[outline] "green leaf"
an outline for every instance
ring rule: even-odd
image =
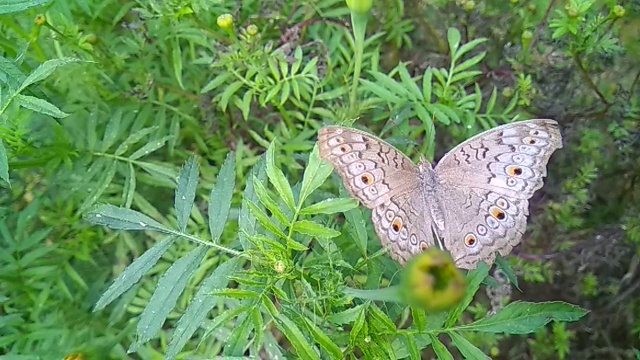
[[[144,275],[155,265],[158,260],[169,248],[175,242],[176,236],[170,236],[161,242],[153,246],[128,266],[125,269],[114,281],[106,291],[105,291],[97,302],[93,310],[95,312],[103,309],[122,294],[131,288]]]
[[[328,228],[322,225],[312,221],[306,220],[299,220],[293,224],[293,230],[296,232],[311,236],[326,238],[331,238],[339,236],[341,233],[333,229]]]
[[[275,235],[285,240],[287,237],[271,220],[256,204],[251,201],[246,201],[250,212],[257,221],[266,229]]]
[[[254,333],[254,337],[252,341],[253,343],[253,348],[255,353],[259,352],[263,345],[264,331],[263,332],[264,326],[264,321],[262,313],[259,306],[252,307],[250,314],[253,328],[255,329]]]
[[[8,170],[9,170],[7,153],[6,148],[2,140],[0,140],[0,179],[6,181],[10,186],[10,182]]]
[[[53,0],[5,0],[0,2],[0,15],[21,12],[30,8],[46,4]]]
[[[177,82],[181,89],[184,89],[182,78],[183,66],[181,48],[180,43],[178,38],[176,37],[173,42],[171,48],[172,62],[174,73],[175,79],[176,77]]]
[[[121,143],[115,151],[114,154],[118,156],[122,155],[133,145],[137,143],[142,139],[153,132],[159,129],[156,125],[151,127],[148,127],[137,131],[129,135],[127,139]],[[93,130],[95,133],[95,127]]]
[[[269,146],[266,153],[266,170],[269,180],[290,210],[295,211],[295,203],[293,193],[290,185],[284,174],[275,162],[275,141],[272,141]]]
[[[304,359],[320,359],[320,357],[302,333],[297,325],[287,317],[281,314],[272,314],[273,320],[276,326],[286,337],[296,351],[297,355],[297,358]]]
[[[384,288],[369,290],[358,289],[347,287],[343,287],[343,293],[347,296],[368,300],[375,301],[380,301],[400,303],[404,303],[399,285],[395,285]]]
[[[102,142],[99,149],[100,152],[106,152],[114,144],[118,137],[122,123],[122,109],[116,109],[111,116],[104,131]]]
[[[496,259],[496,263],[497,267],[501,269],[511,284],[513,284],[520,292],[521,290],[518,284],[518,279],[513,269],[509,264],[502,256],[498,255],[497,255]]]
[[[82,61],[82,60],[75,58],[61,58],[49,60],[42,64],[26,77],[16,92],[18,93],[22,92],[24,89],[33,84],[43,80],[48,77],[58,68],[72,63],[76,63]],[[0,14],[3,13],[3,8],[10,5],[0,4]],[[29,3],[33,4],[39,1],[21,1],[22,4]],[[44,3],[43,1],[38,3]]]
[[[489,268],[486,263],[480,262],[475,269],[469,272],[466,277],[467,283],[467,287],[465,296],[455,309],[448,314],[447,319],[445,323],[445,327],[448,328],[454,325],[464,311],[474,299],[475,295],[483,281],[488,276]]]
[[[448,334],[452,341],[454,345],[466,359],[476,359],[480,360],[483,359],[490,360],[491,358],[485,354],[478,348],[461,335],[455,332],[449,332]]]
[[[315,322],[305,316],[301,313],[294,313],[291,315],[299,317],[303,321],[311,335],[316,344],[317,344],[325,351],[329,354],[331,359],[344,359],[344,355],[337,344],[332,341],[325,333],[325,332],[316,325]]]
[[[443,343],[435,336],[431,334],[429,334],[430,338],[431,338],[433,350],[436,355],[438,359],[450,360],[454,360],[452,355]]]
[[[209,227],[213,244],[218,242],[223,232],[228,219],[232,203],[232,199],[235,187],[236,174],[235,171],[235,153],[228,152],[224,162],[216,178],[215,185],[210,194],[208,207]]]
[[[157,139],[152,140],[137,150],[132,154],[129,157],[130,160],[136,160],[144,156],[146,156],[163,147],[166,142],[172,138],[169,136],[164,136],[163,138]]]
[[[17,103],[21,106],[25,108],[36,112],[42,114],[50,116],[56,118],[63,118],[70,115],[60,110],[59,108],[45,100],[35,97],[21,94],[17,94],[15,98]]]
[[[253,299],[258,299],[261,295],[251,290],[238,289],[236,288],[232,289],[230,288],[226,289],[227,288],[223,289],[210,291],[208,295],[229,298],[242,300]]]
[[[171,230],[162,224],[143,214],[134,210],[124,208],[120,208],[112,205],[105,204],[98,206],[91,211],[84,215],[84,219],[94,224],[106,226],[112,229],[121,230],[144,230],[142,231],[153,230],[165,233],[171,233]]]
[[[463,55],[472,50],[482,43],[488,41],[488,39],[484,38],[477,38],[463,45],[456,51],[454,55],[453,62],[456,63]]]
[[[380,310],[374,303],[369,306],[369,312],[368,314],[372,325],[373,324],[377,324],[379,328],[383,329],[384,332],[393,333],[397,331],[396,327],[392,320],[388,316],[388,315]]]
[[[196,191],[196,187],[198,182],[199,172],[198,164],[194,156],[191,156],[179,174],[177,188],[175,194],[174,207],[175,207],[178,226],[180,230],[184,232],[186,228],[194,202]]]
[[[137,338],[135,343],[131,345],[128,351],[131,352],[137,351],[140,346],[155,336],[174,307],[178,298],[185,288],[189,279],[198,268],[202,260],[208,251],[208,247],[200,245],[184,256],[177,260],[165,273],[160,279],[156,288],[148,304],[140,316],[137,328]]]
[[[460,47],[461,36],[460,32],[455,28],[452,27],[447,29],[447,39],[449,47],[449,49],[452,55],[454,55],[452,61],[456,62],[455,61],[455,55],[458,51],[459,45]]]
[[[358,207],[358,201],[354,199],[350,198],[330,198],[303,208],[300,212],[301,215],[329,214],[333,214],[341,212],[346,212],[353,209]]]
[[[228,104],[234,94],[243,87],[244,83],[240,81],[235,81],[225,87],[224,91],[220,94],[218,102],[219,107],[223,112],[226,111]]]
[[[233,258],[218,266],[207,279],[203,281],[192,301],[190,302],[183,315],[176,325],[165,355],[167,359],[174,359],[182,349],[199,327],[203,325],[210,312],[218,303],[219,298],[209,293],[215,290],[225,288],[229,281],[231,276],[237,272],[240,268],[241,262],[241,258]]]
[[[202,94],[208,92],[221,86],[226,82],[232,79],[233,79],[234,76],[232,72],[221,72],[202,88],[200,92]]]
[[[362,210],[358,207],[356,207],[344,213],[348,230],[352,237],[355,241],[363,256],[366,256],[367,252],[368,237],[368,233],[366,229],[366,222]],[[341,189],[340,192],[341,195],[345,195],[345,191]]]
[[[456,65],[454,68],[454,73],[461,73],[466,70],[478,64],[485,57],[486,53],[482,52],[469,59],[466,60],[460,64]],[[453,79],[452,82],[456,82]],[[455,75],[454,78],[455,80]]]
[[[366,310],[368,307],[368,303],[366,305],[360,308],[358,312],[352,328],[349,335],[349,344],[352,346],[356,346],[358,342],[357,340],[360,334],[365,328],[366,316]]]
[[[269,212],[271,212],[272,216],[282,224],[288,227],[292,224],[278,204],[272,198],[268,193],[267,189],[254,176],[253,181],[253,185],[256,194],[261,204],[263,204]]]
[[[96,187],[95,188],[80,206],[77,213],[82,213],[95,204],[100,197],[111,183],[116,173],[116,169],[117,163],[115,160],[110,160],[110,162],[107,166],[106,170],[101,174],[100,183],[92,185]]]
[[[252,247],[251,242],[249,239],[256,234],[256,217],[252,215],[250,203],[255,203],[258,199],[253,185],[253,181],[247,181],[243,193],[244,197],[238,217],[239,237],[240,242],[244,250],[248,250]],[[252,178],[256,177],[259,181],[263,181],[266,179],[265,166],[265,158],[263,155],[257,164],[253,166],[249,175]]]
[[[332,173],[333,169],[329,164],[320,159],[318,149],[318,144],[316,143],[309,157],[309,160],[304,172],[299,198],[299,203],[303,204],[310,194],[323,184]]]
[[[225,343],[224,354],[228,357],[237,357],[242,356],[249,344],[249,337],[253,329],[253,325],[252,318],[246,313],[239,315],[236,323],[228,337]]]
[[[453,328],[453,330],[482,332],[489,333],[522,334],[527,334],[535,332],[547,324],[551,321],[573,322],[578,320],[589,312],[577,306],[563,302],[549,302],[535,303],[516,301],[508,305],[495,315],[483,318],[475,322]]]
[[[346,310],[339,312],[331,314],[328,316],[327,320],[334,324],[341,325],[346,324],[350,324],[356,322],[356,321],[360,315],[361,309],[367,306],[364,304],[360,304]]]

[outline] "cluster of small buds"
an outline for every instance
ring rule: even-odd
[[[234,25],[234,20],[232,14],[223,14],[217,17],[217,25],[231,35],[233,33]],[[252,42],[254,38],[258,35],[259,30],[258,26],[254,25],[255,24],[251,24],[245,27],[247,28],[242,29],[243,38],[248,42]]]

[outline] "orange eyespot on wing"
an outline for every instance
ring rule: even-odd
[[[499,209],[495,209],[495,208],[490,210],[491,215],[495,218],[499,220],[503,220],[507,217],[506,216],[505,212]]]
[[[507,168],[507,172],[510,176],[514,177],[522,175],[523,171],[524,170],[520,167],[516,166],[510,166]]]
[[[398,233],[402,230],[403,226],[402,220],[399,218],[395,218],[391,225],[392,230],[397,233]]]
[[[473,234],[469,234],[465,237],[464,241],[466,246],[469,247],[473,247],[477,244],[477,240],[475,236]]]
[[[362,174],[360,178],[363,184],[368,185],[370,185],[372,182],[373,184],[373,178],[371,174]]]

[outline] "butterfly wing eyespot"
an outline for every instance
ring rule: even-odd
[[[506,216],[505,212],[500,209],[493,207],[490,210],[490,212],[491,216],[498,220],[503,220],[507,217]]]
[[[372,178],[371,174],[365,173],[360,176],[360,179],[364,185],[370,185],[372,182],[373,184],[373,176]]]
[[[477,240],[474,234],[467,234],[464,239],[465,245],[468,247],[472,248],[476,246],[477,244]]]
[[[391,225],[391,229],[396,233],[398,233],[402,230],[403,226],[402,220],[398,217],[396,217],[393,221]]]
[[[507,168],[507,172],[510,176],[515,177],[522,175],[523,171],[523,170],[521,167],[517,166],[508,166]]]

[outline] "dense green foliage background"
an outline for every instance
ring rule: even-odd
[[[373,0],[363,38],[365,14],[352,14],[343,0],[296,1],[118,0],[0,0],[0,352],[9,358],[198,358],[251,356],[266,358],[372,358],[409,357],[525,359],[640,359],[639,287],[640,201],[640,4],[636,1],[582,0],[467,0]],[[564,147],[552,157],[545,186],[531,201],[529,228],[522,245],[492,273],[484,267],[467,275],[469,290],[461,305],[446,314],[433,315],[386,300],[378,290],[396,283],[400,268],[383,253],[365,212],[348,198],[338,179],[313,151],[318,129],[326,124],[347,122],[380,135],[416,160],[422,153],[433,161],[463,139],[516,118],[555,118],[563,129]]]

